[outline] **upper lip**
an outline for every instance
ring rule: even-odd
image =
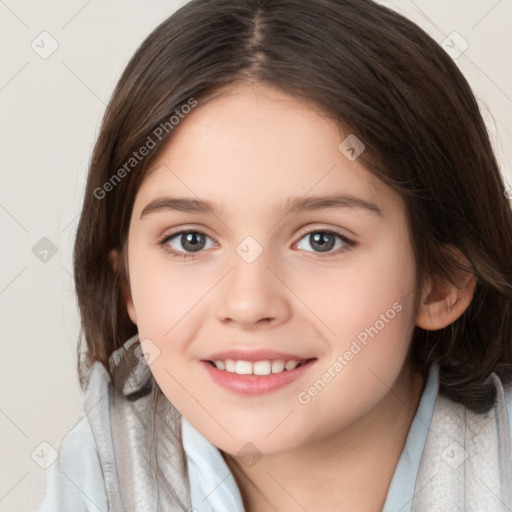
[[[278,351],[271,349],[259,349],[255,350],[243,349],[232,349],[215,353],[209,356],[204,360],[208,361],[225,360],[229,359],[233,360],[253,362],[268,360],[301,361],[305,361],[313,358]]]

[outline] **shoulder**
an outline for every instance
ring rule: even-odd
[[[504,397],[504,399],[507,412],[508,424],[511,437],[511,449],[512,447],[512,383],[508,383],[504,384],[502,382]]]
[[[108,508],[103,472],[97,445],[87,414],[80,413],[77,419],[77,423],[64,436],[56,447],[58,454],[56,461],[46,469],[46,494],[44,500],[37,508],[37,512],[55,512],[59,511],[90,512],[107,512]],[[84,400],[85,404],[90,400]]]
[[[505,405],[506,410],[506,414],[505,416],[508,421],[508,425],[503,428],[508,428],[509,449],[510,473],[512,476],[512,383],[504,383],[501,381],[503,392],[503,397]]]
[[[62,439],[58,447],[58,458],[47,470],[46,481],[46,496],[36,512],[51,512],[72,510],[76,512],[107,512],[107,502],[102,470],[95,441],[86,415]]]
[[[503,397],[507,414],[509,430],[512,437],[512,383],[504,383],[501,379],[496,379],[501,383],[503,391]]]

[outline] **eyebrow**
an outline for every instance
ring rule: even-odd
[[[281,205],[280,210],[282,214],[291,213],[295,213],[303,211],[312,211],[324,209],[353,208],[358,208],[367,210],[383,218],[382,210],[376,205],[366,200],[350,194],[335,194],[324,196],[294,197],[288,199]],[[220,207],[213,203],[204,200],[186,197],[160,197],[153,200],[145,206],[141,213],[140,219],[150,214],[163,211],[176,211],[192,213],[212,213],[220,217]]]

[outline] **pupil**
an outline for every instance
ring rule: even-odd
[[[202,249],[204,245],[205,241],[203,236],[199,233],[187,233],[182,236],[182,247],[188,251],[197,251]]]
[[[335,243],[334,236],[328,233],[322,233],[318,232],[310,235],[310,243],[313,248],[321,252],[326,252],[333,248]]]

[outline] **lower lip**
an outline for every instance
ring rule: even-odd
[[[299,367],[293,370],[287,370],[280,373],[261,376],[257,375],[241,375],[218,369],[210,363],[206,361],[201,361],[201,364],[205,367],[213,381],[222,387],[232,392],[242,395],[261,395],[275,391],[295,381],[303,376],[313,365],[316,359],[311,359],[306,363]]]

